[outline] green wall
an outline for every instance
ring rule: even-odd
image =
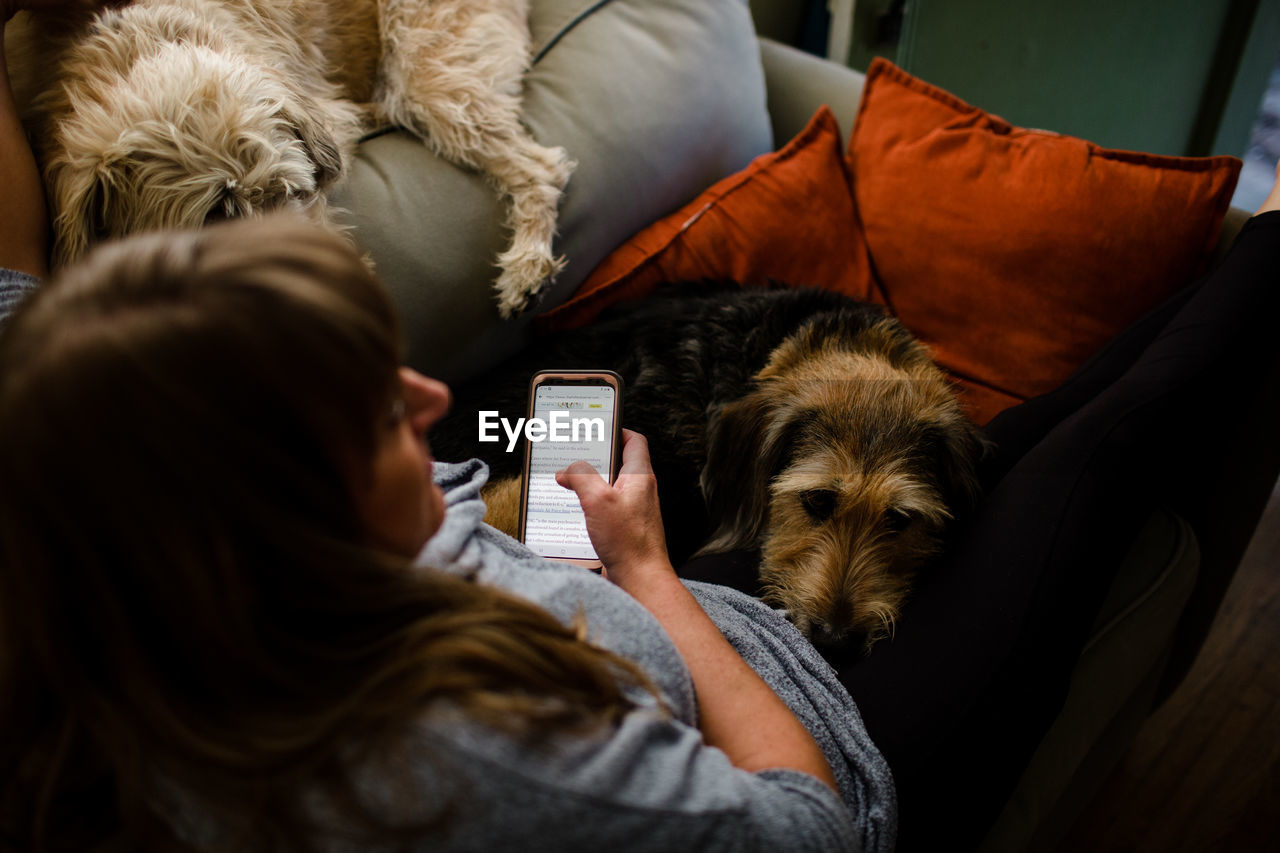
[[[1105,146],[1182,155],[1192,149],[1209,81],[1213,77],[1220,38],[1234,2],[1230,0],[910,0],[896,59],[905,69],[1017,124],[1079,135]]]
[[[1220,98],[1206,103],[1205,123],[1196,149],[1241,155],[1245,150],[1273,69],[1280,60],[1280,0],[1261,0],[1250,19],[1242,18],[1229,34],[1229,41],[1225,48],[1237,57],[1235,64],[1227,64],[1221,71],[1226,84]]]
[[[1280,0],[906,0],[899,43],[876,43],[882,19],[896,8],[893,0],[856,0],[849,65],[863,71],[876,55],[890,58],[909,71],[1015,123],[1081,136],[1106,146],[1170,154],[1242,154],[1268,75],[1280,51]],[[751,0],[750,5],[761,33],[786,42],[798,38],[805,5],[797,0]]]

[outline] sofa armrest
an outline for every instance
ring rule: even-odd
[[[760,38],[760,54],[764,70],[768,109],[771,119],[775,144],[781,146],[800,132],[821,105],[829,105],[836,116],[847,144],[857,111],[866,75],[767,38]]]
[[[1181,614],[1195,584],[1200,554],[1195,536],[1188,523],[1168,511],[1158,509],[1141,529],[1120,566],[1072,674],[1064,706],[1038,746],[1013,793],[979,850],[986,851],[1045,850],[1059,839],[1128,748],[1152,706],[1157,684],[1165,666]]]

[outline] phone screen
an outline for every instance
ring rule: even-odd
[[[590,384],[540,383],[534,387],[533,416],[549,424],[547,438],[529,442],[528,492],[524,530],[524,543],[537,554],[551,558],[594,560],[598,558],[589,540],[582,511],[576,493],[557,484],[554,474],[578,459],[587,461],[607,480],[611,481],[616,391],[614,386],[597,381]]]

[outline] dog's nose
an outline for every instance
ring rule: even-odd
[[[813,626],[811,639],[815,646],[826,648],[843,647],[859,647],[865,643],[865,635],[844,625],[827,621],[820,621]]]

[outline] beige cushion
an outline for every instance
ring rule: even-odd
[[[803,130],[819,107],[827,104],[836,116],[844,141],[848,142],[860,102],[866,75],[851,69],[768,39],[760,38],[760,47],[767,88],[767,102],[775,141],[780,146]]]
[[[557,250],[569,263],[536,310],[545,310],[564,300],[608,252],[645,225],[682,205],[711,183],[744,167],[753,157],[773,148],[759,50],[744,0],[532,0],[530,18],[536,60],[525,81],[525,121],[541,144],[563,146],[579,164],[562,202]],[[461,381],[497,363],[525,343],[531,313],[509,322],[499,320],[493,297],[494,259],[506,243],[499,200],[480,175],[437,159],[409,133],[394,130],[363,140],[350,173],[335,202],[348,210],[356,239],[371,256],[398,305],[407,332],[410,364],[449,381]]]

